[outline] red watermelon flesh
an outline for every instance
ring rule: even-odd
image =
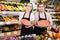
[[[41,20],[38,22],[38,26],[49,26],[49,24],[50,26],[49,21],[45,20]]]
[[[23,18],[21,22],[25,25],[31,25],[31,22],[25,19],[24,20]]]

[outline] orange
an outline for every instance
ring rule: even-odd
[[[55,35],[57,36],[55,37],[60,38],[60,32]]]

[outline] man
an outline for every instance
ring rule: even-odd
[[[53,38],[52,32],[51,31],[47,31],[48,28],[50,29],[50,27],[47,28],[45,27],[40,26],[40,28],[37,24],[38,22],[44,20],[50,21],[49,22],[50,25],[49,26],[53,27],[51,28],[56,28],[51,26],[53,26],[52,18],[51,15],[47,12],[45,12],[45,5],[42,3],[38,5],[37,8],[37,13],[36,11],[34,15],[35,19],[34,21],[35,21],[34,25],[35,23],[34,32],[36,35],[41,35],[42,33],[42,35],[46,33],[48,33],[51,39]],[[45,32],[45,30],[46,30],[46,31]]]

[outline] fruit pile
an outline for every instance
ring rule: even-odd
[[[0,12],[2,10],[6,10],[8,8],[4,5],[0,5]]]
[[[56,4],[55,6],[54,4],[54,9],[56,12],[60,12],[60,4]]]
[[[56,13],[57,14],[55,14],[51,17],[54,19],[60,19],[60,15]],[[60,12],[59,11],[59,13],[60,13]]]
[[[37,40],[42,40],[42,35],[38,35],[36,36]]]
[[[8,11],[25,11],[25,7],[24,9],[25,4],[16,2],[9,2],[1,1],[0,10],[1,11],[5,10]]]
[[[14,20],[18,20],[18,17],[15,17],[11,16],[13,17],[6,16],[4,17],[0,16],[0,21],[9,21]]]
[[[19,26],[16,24],[11,24],[13,25],[8,25],[0,26],[0,31],[4,32],[8,32],[18,30],[20,30],[20,26]]]

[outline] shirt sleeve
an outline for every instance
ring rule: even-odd
[[[34,13],[31,13],[30,17],[30,21],[34,21],[35,20]]]
[[[48,13],[47,14],[47,20],[49,20],[51,26],[53,26],[53,23],[51,15]]]

